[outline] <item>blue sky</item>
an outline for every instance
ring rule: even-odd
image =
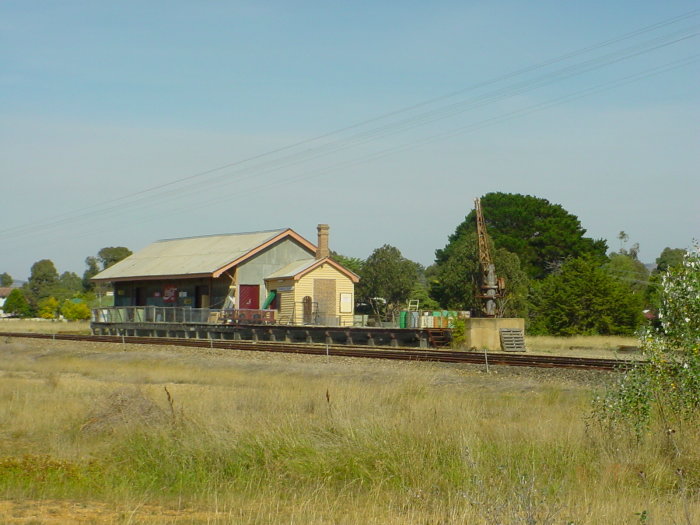
[[[157,239],[289,227],[314,240],[316,223],[330,223],[332,249],[363,258],[385,243],[397,246],[406,256],[427,265],[479,196],[491,191],[531,194],[559,204],[578,216],[591,237],[607,239],[611,249],[618,249],[617,233],[622,229],[641,246],[641,260],[652,262],[665,246],[688,247],[700,234],[699,130],[700,112],[697,2],[370,2],[137,2],[5,1],[0,4],[0,177],[3,191],[0,231],[0,270],[24,280],[35,260],[51,258],[59,270],[83,274],[85,258],[105,246],[123,245],[136,250]]]

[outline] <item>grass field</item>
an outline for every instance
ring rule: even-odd
[[[69,321],[45,320],[29,319],[7,318],[0,318],[0,332],[29,333],[62,333],[91,334],[89,321]]]
[[[697,432],[683,432],[679,455],[660,441],[636,446],[633,440],[586,427],[591,395],[611,378],[610,374],[495,368],[488,374],[478,367],[403,363],[209,350],[1,338],[0,343],[0,523],[306,523],[535,524],[700,523],[700,437]]]
[[[534,354],[587,357],[594,358],[619,358],[623,359],[634,358],[640,358],[640,353],[638,349],[640,342],[637,337],[613,336],[576,336],[566,337],[544,336],[526,336],[526,346],[529,352]]]

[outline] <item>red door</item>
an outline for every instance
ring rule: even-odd
[[[239,309],[259,309],[259,285],[240,285]]]

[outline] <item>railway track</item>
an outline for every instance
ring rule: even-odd
[[[259,342],[197,339],[89,335],[0,332],[0,337],[30,338],[69,341],[98,342],[125,344],[167,345],[232,350],[238,350],[332,356],[454,363],[535,367],[546,368],[561,368],[591,370],[619,370],[638,364],[639,362],[622,360],[518,354],[491,353],[487,354],[476,352],[448,350],[374,347],[362,346],[293,344],[263,341]]]

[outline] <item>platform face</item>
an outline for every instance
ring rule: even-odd
[[[430,347],[430,339],[426,329],[417,329],[376,327],[343,327],[319,326],[244,324],[171,323],[145,323],[137,322],[108,323],[92,322],[91,328],[94,335],[121,335],[143,337],[166,337],[221,340],[274,341],[294,343],[382,346],[392,346],[426,348]]]

